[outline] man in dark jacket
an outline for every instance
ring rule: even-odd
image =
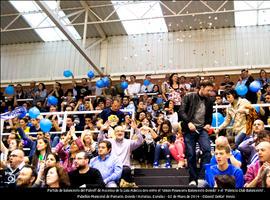
[[[75,158],[75,162],[74,162],[77,169],[76,170],[69,173],[70,182],[72,187],[96,187],[101,188],[105,187],[105,184],[102,178],[101,174],[99,170],[94,168],[90,168],[88,164],[89,164],[90,158],[88,153],[84,151],[80,151],[82,152],[77,153]]]
[[[182,121],[182,129],[184,133],[184,138],[186,146],[186,156],[188,160],[189,171],[190,177],[190,185],[199,185],[200,180],[204,180],[204,165],[210,162],[211,156],[211,149],[209,137],[207,132],[211,128],[213,105],[213,101],[209,97],[210,93],[213,89],[213,84],[208,81],[200,83],[200,90],[196,93],[190,93],[185,96],[181,105],[179,113]],[[196,145],[197,141],[199,144],[202,152],[202,156],[200,164],[200,170],[197,170],[196,155]]]

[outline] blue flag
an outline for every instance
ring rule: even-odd
[[[14,118],[21,115],[25,115],[27,112],[26,108],[22,106],[18,107],[13,110],[14,111],[8,112],[1,114],[1,119],[6,120]]]

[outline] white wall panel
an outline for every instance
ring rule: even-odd
[[[91,58],[97,66],[104,67],[106,73],[114,75],[125,74],[138,74],[168,72],[179,71],[195,71],[200,72],[215,68],[227,69],[246,66],[246,67],[263,65],[270,66],[270,26],[254,26],[252,27],[246,27],[188,31],[165,33],[135,35],[129,36],[116,36],[107,38],[106,45],[98,45],[87,51]],[[7,45],[1,46],[1,81],[6,82],[9,80],[15,81],[26,80],[42,80],[65,79],[62,72],[67,68],[74,72],[75,77],[83,77],[91,67],[85,60],[67,40],[61,42],[55,42],[13,45]],[[100,66],[100,57],[107,58],[107,66]],[[87,42],[95,41],[93,40]]]
[[[121,74],[123,70],[129,72],[135,72],[140,73],[149,71],[153,72],[161,70],[172,70],[193,69],[201,71],[207,68],[211,68],[237,66],[243,66],[270,65],[270,59],[269,52],[270,46],[270,26],[254,26],[252,27],[245,27],[204,30],[200,30],[159,34],[153,34],[129,36],[122,36],[112,37],[108,45],[108,63],[110,64],[109,73]]]
[[[63,72],[65,69],[69,69],[73,72],[75,76],[79,77],[86,76],[87,72],[92,68],[71,44],[69,41],[61,41],[57,42],[37,43],[29,44],[7,45],[1,46],[1,81],[4,82],[11,81],[13,82],[25,80],[52,80],[62,78],[64,79]],[[89,49],[86,51],[95,64],[99,66],[100,50],[100,45],[96,45],[94,49]],[[90,40],[88,42],[94,41],[94,39]]]

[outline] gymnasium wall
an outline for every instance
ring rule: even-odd
[[[99,45],[87,50],[90,57],[97,66],[104,67],[104,72],[111,75],[117,79],[120,74],[124,74],[128,75],[133,74],[142,76],[146,73],[156,74],[156,75],[174,72],[179,72],[183,75],[189,76],[197,74],[203,75],[231,73],[235,69],[235,74],[239,74],[240,69],[245,67],[256,73],[261,68],[270,69],[270,25],[266,26],[259,26],[188,31],[154,34],[147,34],[128,36],[119,36],[109,37]],[[60,41],[58,42],[36,43],[27,44],[7,45],[1,45],[1,83],[37,81],[66,80],[63,76],[64,69],[70,69],[77,78],[86,77],[86,73],[92,68],[76,50],[69,41]],[[96,39],[87,39],[88,44],[92,42]]]

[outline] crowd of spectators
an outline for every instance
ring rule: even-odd
[[[245,95],[238,95],[235,88],[241,85],[249,86],[254,80],[248,70],[243,69],[237,82],[232,82],[229,75],[224,75],[224,80],[219,86],[215,82],[215,77],[211,76],[208,80],[202,80],[200,76],[194,77],[189,83],[186,77],[175,73],[171,74],[161,85],[154,85],[151,81],[151,74],[146,74],[145,79],[149,84],[141,84],[137,82],[135,76],[131,75],[127,89],[123,89],[121,83],[128,80],[125,75],[121,75],[119,83],[113,85],[111,79],[107,87],[102,88],[94,87],[92,82],[84,78],[78,83],[72,77],[72,88],[63,88],[60,82],[55,82],[51,91],[47,91],[45,83],[32,83],[26,91],[21,84],[17,84],[13,95],[1,94],[1,113],[10,112],[21,105],[28,110],[34,106],[38,108],[41,113],[48,112],[33,119],[27,115],[22,117],[18,116],[4,121],[1,143],[0,187],[33,187],[47,188],[70,187],[135,187],[132,175],[132,160],[136,160],[144,167],[161,168],[159,167],[171,168],[173,159],[178,168],[188,168],[190,185],[201,187],[228,187],[232,188],[253,187],[270,187],[270,132],[266,126],[270,124],[270,106],[252,108],[252,104],[259,104],[270,103],[270,79],[264,69],[260,70],[260,77],[256,80],[261,83],[261,89],[257,92],[248,91]],[[228,105],[228,108],[218,108],[217,111],[227,118],[219,127],[213,128],[212,123],[213,114],[216,110],[213,105]],[[44,117],[52,122],[52,129],[48,132],[43,132],[40,126],[40,122]],[[61,114],[54,114],[59,111],[101,111],[84,114],[70,114],[65,117]],[[57,97],[57,104],[51,105],[48,101],[49,96]],[[64,132],[61,126],[66,126]],[[216,146],[213,151],[210,146]],[[161,160],[166,160],[163,166]]]

